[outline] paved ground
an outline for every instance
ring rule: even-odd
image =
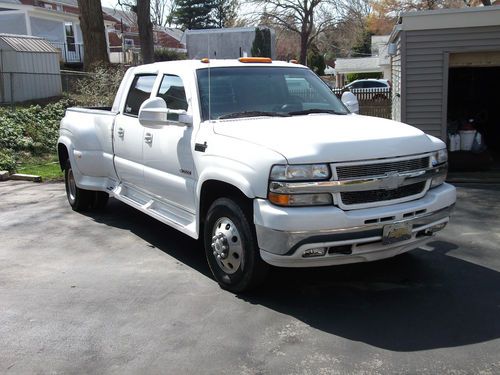
[[[196,242],[114,200],[104,213],[84,215],[71,211],[66,201],[62,184],[36,184],[20,182],[0,182],[0,374],[48,373],[269,374],[383,374],[392,373],[433,374],[500,374],[500,185],[465,185],[458,190],[460,198],[453,222],[440,237],[427,247],[396,258],[374,263],[313,270],[274,270],[265,289],[247,296],[237,296],[220,289],[210,276],[201,249]]]

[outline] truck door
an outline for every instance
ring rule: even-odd
[[[194,213],[194,189],[195,179],[194,162],[192,157],[191,142],[194,127],[178,123],[178,115],[170,114],[171,122],[167,125],[161,125],[145,126],[144,137],[150,140],[143,147],[144,177],[147,190],[158,197],[166,203],[181,209]],[[169,109],[181,109],[189,111],[185,89],[182,79],[176,75],[164,74],[156,96],[163,98]]]
[[[143,152],[143,147],[145,143],[144,136],[144,127],[140,125],[137,117],[141,104],[151,96],[152,90],[157,74],[137,74],[134,78],[130,87],[124,106],[116,117],[113,136],[114,142],[115,165],[118,176],[122,183],[144,189]]]

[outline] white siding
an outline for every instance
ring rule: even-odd
[[[396,42],[397,48],[397,53],[391,59],[392,74],[391,78],[392,84],[392,119],[396,121],[402,121],[401,112],[401,50],[401,41],[399,37]]]

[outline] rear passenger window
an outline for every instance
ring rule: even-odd
[[[157,75],[137,75],[134,79],[127,97],[125,105],[124,114],[130,115],[137,116],[142,103],[149,98]]]
[[[164,75],[158,92],[157,96],[163,98],[167,104],[167,108],[171,109],[182,110],[187,110],[188,108],[184,86],[182,81],[180,77],[173,75]]]

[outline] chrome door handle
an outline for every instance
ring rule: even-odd
[[[125,137],[124,136],[124,129],[122,128],[118,128],[117,133],[117,135],[121,138]]]
[[[150,133],[146,133],[144,138],[145,142],[145,143],[150,144],[152,143],[153,139],[153,135]]]

